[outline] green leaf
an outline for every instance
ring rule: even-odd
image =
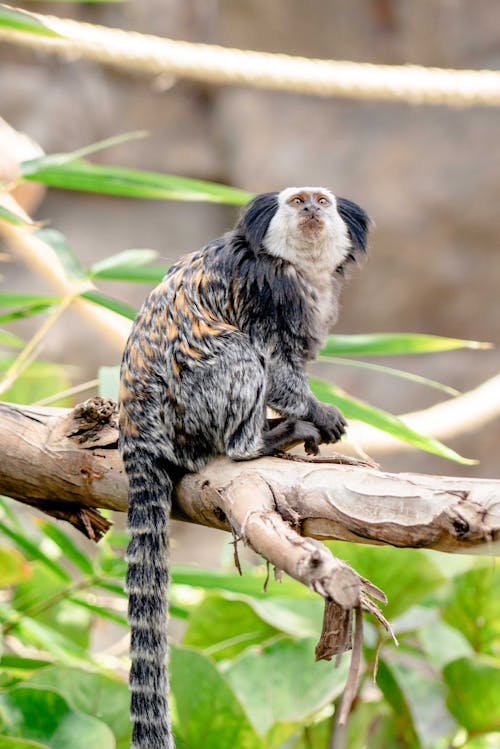
[[[399,728],[405,735],[403,746],[434,747],[440,739],[447,738],[449,742],[456,729],[456,725],[446,708],[445,700],[446,692],[444,685],[438,677],[431,674],[427,665],[422,659],[413,658],[411,663],[388,663],[385,659],[380,661],[377,679],[377,683],[399,720]],[[418,736],[418,742],[414,741]]]
[[[462,574],[455,577],[452,581],[449,595],[443,607],[443,618],[451,625],[462,633],[476,652],[499,656],[500,652],[500,571],[497,567],[480,565]]]
[[[102,366],[98,368],[98,378],[99,382],[98,389],[98,396],[105,398],[111,398],[117,403],[119,399],[119,390],[120,370],[120,366]]]
[[[261,742],[245,714],[238,700],[223,675],[218,672],[213,662],[208,658],[197,652],[176,647],[171,649],[170,667],[172,688],[178,715],[178,729],[181,741],[177,745],[198,749],[263,749]]]
[[[0,736],[0,749],[51,749],[48,745],[19,738],[3,736]]]
[[[428,353],[446,351],[464,348],[478,349],[491,347],[490,343],[442,337],[433,335],[393,333],[379,333],[375,334],[349,335],[334,335],[328,336],[327,341],[320,354],[325,356],[354,355],[390,355]]]
[[[63,234],[55,229],[43,228],[35,232],[35,236],[53,249],[61,263],[66,275],[69,279],[77,280],[85,277],[86,273],[84,268]]]
[[[41,182],[53,187],[129,197],[168,200],[205,201],[241,205],[251,200],[251,194],[238,189],[219,184],[166,174],[95,164],[82,160],[72,160],[57,164],[51,164],[48,156],[21,163],[21,172],[24,178]]]
[[[280,582],[270,578],[267,594],[264,589],[267,573],[265,565],[261,565],[244,570],[244,576],[233,573],[227,573],[215,570],[206,570],[193,566],[185,566],[175,565],[172,569],[172,579],[175,584],[194,586],[207,590],[224,590],[229,592],[245,594],[255,597],[264,598],[270,595],[275,596],[300,597],[310,599],[311,595],[303,585],[287,577]]]
[[[89,657],[87,651],[75,644],[75,642],[59,633],[55,629],[29,617],[23,617],[19,622],[12,626],[11,630],[22,642],[45,652],[61,663],[69,666],[88,667]]]
[[[464,744],[460,746],[460,749],[498,749],[500,746],[500,733],[496,732],[486,734],[472,738]]]
[[[72,708],[88,715],[97,716],[112,730],[117,742],[129,740],[130,736],[129,705],[130,700],[128,687],[123,681],[86,670],[57,666],[50,666],[39,670],[30,677],[25,686],[34,686],[54,691],[62,696]]]
[[[0,589],[17,584],[24,580],[28,579],[31,575],[31,567],[17,550],[10,547],[0,546]]]
[[[465,458],[435,439],[426,437],[412,429],[397,417],[383,410],[370,405],[347,394],[339,388],[316,378],[309,378],[312,392],[322,401],[332,403],[339,407],[345,417],[349,420],[357,419],[377,428],[422,450],[456,462],[468,465],[474,465],[477,461]]]
[[[131,320],[134,320],[138,312],[128,305],[120,301],[106,295],[96,290],[89,290],[81,294],[81,297],[98,305],[111,310]]]
[[[448,663],[463,657],[468,657],[473,655],[473,651],[471,646],[463,635],[454,627],[439,619],[423,627],[418,629],[418,636],[431,663],[441,669]]]
[[[0,206],[0,219],[9,223],[20,226],[33,225],[33,223],[31,220],[27,221],[26,219],[19,215],[11,211],[3,206]],[[0,16],[1,18],[2,9],[0,5]]]
[[[0,5],[0,27],[8,28],[40,35],[60,37],[61,35],[57,33],[44,24],[43,21],[27,12],[14,9],[4,5]]]
[[[321,630],[324,606],[323,600],[317,596],[310,595],[306,598],[287,598],[283,596],[269,596],[265,598],[249,598],[245,599],[259,617],[273,627],[289,635],[300,638],[315,636]]]
[[[109,608],[109,605],[103,604],[104,605],[99,605],[92,603],[81,595],[72,594],[69,599],[73,603],[86,609],[87,611],[100,617],[114,622],[123,627],[128,627],[127,618],[124,616]],[[173,615],[170,606],[169,608],[169,614]]]
[[[388,375],[393,376],[436,389],[453,396],[459,395],[459,391],[454,388],[443,384],[431,379],[409,372],[391,367],[384,366],[368,362],[345,358],[329,356],[319,356],[320,360],[344,366],[351,366],[366,369]]]
[[[335,555],[351,564],[361,576],[368,578],[385,592],[388,598],[388,603],[384,609],[384,615],[391,620],[412,606],[428,597],[443,584],[444,579],[438,568],[430,559],[425,551],[416,549],[394,548],[387,546],[379,547],[353,544],[346,542],[328,542],[327,545]]]
[[[90,269],[90,275],[93,277],[99,277],[101,273],[109,271],[114,271],[123,269],[132,270],[152,262],[158,255],[157,250],[147,249],[129,249],[110,256],[103,259],[92,265]]]
[[[58,527],[47,521],[41,521],[39,525],[41,531],[57,545],[67,559],[73,563],[84,575],[91,576],[95,573],[91,561],[73,541]]]
[[[61,580],[67,584],[71,579],[67,572],[56,562],[50,558],[43,552],[38,544],[31,541],[22,533],[16,531],[0,521],[0,531],[14,542],[23,553],[31,560],[36,560],[50,570]]]
[[[0,292],[0,308],[4,307],[19,306],[27,307],[32,306],[45,306],[45,307],[60,303],[61,299],[62,298],[43,295],[19,293],[15,292],[11,293],[7,292]]]
[[[14,348],[24,348],[25,343],[22,339],[8,331],[0,330],[0,345],[5,345]]]
[[[40,400],[68,389],[70,383],[62,366],[53,362],[33,361],[17,378],[10,388],[2,394],[2,399],[13,403],[28,404],[32,403],[36,400]],[[13,361],[12,357],[0,357],[0,373],[5,371]],[[69,405],[68,401],[59,401],[54,405]]]
[[[344,657],[336,670],[332,664],[325,661],[314,662],[315,638],[310,638],[294,641],[288,638],[283,638],[263,647],[252,647],[230,663],[226,672],[227,679],[232,686],[257,732],[262,736],[277,722],[301,722],[328,704],[340,694],[344,686],[348,668],[348,658]]]
[[[70,709],[67,702],[56,692],[41,689],[24,687],[15,687],[0,695],[0,707],[4,722],[2,733],[13,736],[18,736],[43,743],[54,749],[115,749],[115,741],[112,733],[106,725],[97,719]]]
[[[241,601],[227,599],[219,595],[209,595],[192,612],[183,640],[183,644],[206,650],[216,659],[232,658],[243,650],[253,644],[259,643],[276,635],[279,631],[263,621],[252,609],[248,604]]]
[[[33,574],[29,580],[20,584],[17,588],[12,602],[18,612],[53,630],[55,634],[60,635],[66,642],[77,645],[80,649],[87,648],[89,641],[90,613],[70,601],[73,586],[69,586],[61,581],[54,573],[38,563],[33,564]]]
[[[148,135],[147,131],[134,131],[123,133],[94,143],[71,152],[59,153],[41,156],[21,163],[21,173],[24,177],[41,168],[54,167],[58,167],[80,159],[86,156],[129,141],[146,137]]]
[[[500,731],[500,668],[494,661],[476,656],[472,658],[462,658],[448,664],[445,668],[443,673],[445,682],[449,690],[448,705],[450,710],[460,724],[473,733]]]
[[[4,323],[9,322],[27,317],[33,316],[43,312],[50,308],[51,305],[46,304],[38,305],[37,304],[25,307],[21,307],[10,312],[0,315],[0,323]]]

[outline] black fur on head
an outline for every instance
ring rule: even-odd
[[[364,210],[354,202],[348,199],[340,197],[336,197],[337,210],[347,227],[353,247],[353,252],[348,259],[355,260],[356,253],[366,253],[368,230],[371,222],[370,219]]]
[[[262,193],[257,196],[246,206],[242,215],[236,227],[236,231],[241,232],[245,237],[252,250],[256,252],[262,249],[262,243],[270,223],[278,207],[278,192]]]

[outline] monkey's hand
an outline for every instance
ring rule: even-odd
[[[314,401],[311,407],[311,413],[307,415],[307,420],[312,422],[318,430],[321,438],[321,442],[325,443],[336,442],[340,440],[345,431],[347,423],[341,413],[335,406],[317,401]]]

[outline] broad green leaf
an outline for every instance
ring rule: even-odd
[[[183,640],[183,644],[208,651],[212,657],[218,659],[232,658],[243,650],[254,644],[264,641],[276,635],[279,631],[263,621],[252,609],[248,604],[241,601],[227,599],[221,596],[211,595],[195,608],[190,617]]]
[[[425,651],[431,663],[441,669],[448,663],[463,657],[468,657],[473,655],[472,647],[461,632],[440,619],[436,619],[435,621],[423,627],[418,629],[418,638],[423,645]]]
[[[11,211],[3,206],[0,206],[0,220],[5,221],[14,225],[22,226],[29,225],[33,225],[33,222],[27,220],[21,216]],[[0,5],[0,16],[1,18],[2,9]]]
[[[500,569],[493,564],[487,565],[480,565],[454,578],[451,583],[450,592],[443,607],[443,618],[452,626],[462,632],[474,650],[479,653],[484,653],[489,655],[500,656]]]
[[[0,688],[12,687],[20,681],[24,681],[32,675],[39,668],[47,667],[50,662],[46,660],[33,659],[7,654],[0,657]]]
[[[450,710],[460,724],[472,733],[486,733],[500,730],[500,667],[492,660],[476,656],[472,658],[462,658],[448,664],[445,668],[443,673],[445,682],[449,690],[448,699],[448,705]]]
[[[207,201],[221,203],[241,205],[249,201],[252,196],[245,191],[219,184],[166,174],[95,164],[79,159],[53,165],[47,162],[48,156],[21,163],[21,173],[24,178],[41,182],[52,187],[128,197],[167,200]]]
[[[55,692],[46,690],[21,686],[12,688],[0,695],[0,710],[3,720],[2,733],[40,742],[54,749],[115,749],[115,743],[111,730],[103,723],[95,718],[71,709],[65,699]]]
[[[95,573],[91,561],[67,534],[62,531],[59,527],[47,521],[41,521],[38,526],[45,536],[51,539],[59,548],[66,558],[74,564],[84,575],[91,576]]]
[[[61,695],[73,709],[97,717],[109,726],[118,742],[128,740],[130,736],[129,705],[130,700],[128,687],[123,681],[86,670],[57,666],[50,666],[36,671],[25,684],[54,691]]]
[[[349,717],[347,745],[348,749],[394,749],[402,747],[396,720],[386,702],[382,701],[377,702],[360,700]],[[326,742],[317,745],[317,749],[324,749],[328,746]],[[309,749],[305,743],[303,749]],[[405,744],[405,749],[409,748],[409,744]]]
[[[360,575],[369,579],[386,593],[389,602],[384,608],[384,615],[391,619],[429,596],[442,585],[444,579],[438,568],[428,557],[425,551],[414,549],[395,548],[387,546],[372,546],[352,544],[347,542],[328,542],[327,545],[335,555],[351,564]]]
[[[128,305],[120,301],[106,295],[96,290],[90,290],[81,294],[81,297],[98,305],[111,310],[131,320],[134,320],[138,312]]]
[[[283,596],[269,596],[265,598],[245,598],[257,615],[270,625],[287,634],[296,637],[305,637],[316,636],[321,630],[324,606],[323,600],[317,596],[310,595],[306,598],[287,598]]]
[[[412,429],[397,417],[383,410],[370,405],[347,394],[339,388],[316,378],[309,378],[312,391],[320,400],[337,405],[348,420],[357,419],[377,428],[422,450],[459,463],[470,465],[478,462],[473,460],[465,458],[435,439],[426,437]]]
[[[0,330],[0,345],[5,345],[14,348],[24,348],[25,343],[22,339],[8,331],[4,330]]]
[[[29,560],[37,560],[41,564],[51,571],[63,582],[68,583],[71,579],[68,573],[56,562],[41,550],[40,545],[29,540],[24,534],[13,529],[4,523],[0,521],[0,531],[18,546],[17,547],[25,554]]]
[[[59,392],[65,391],[69,387],[70,383],[65,373],[63,366],[52,362],[34,361],[22,372],[8,390],[2,393],[2,400],[22,404],[29,404],[37,400],[41,400]],[[14,360],[12,357],[0,357],[0,376]],[[70,403],[63,399],[54,404],[64,406]]]
[[[8,28],[40,35],[61,37],[61,35],[52,30],[41,20],[27,12],[8,7],[4,5],[0,5],[0,27]]]
[[[343,657],[339,668],[334,668],[333,664],[325,661],[314,662],[314,652],[317,639],[311,638],[294,641],[288,638],[283,638],[268,645],[248,649],[241,656],[230,662],[226,671],[226,676],[240,700],[255,729],[260,735],[264,735],[275,722],[298,722],[304,720],[328,704],[340,694],[344,686],[348,668],[348,657]]]
[[[425,353],[439,352],[465,348],[475,349],[492,347],[489,343],[451,338],[432,335],[393,333],[377,333],[373,334],[349,335],[329,335],[326,344],[321,351],[321,355],[329,356],[350,355],[391,355]]]
[[[117,403],[119,399],[119,390],[120,368],[119,366],[102,366],[98,368],[98,378],[99,382],[98,389],[98,396],[105,398],[111,398]]]
[[[386,660],[380,661],[377,683],[389,703],[400,718],[406,717],[407,723],[406,729],[409,740],[413,729],[418,739],[418,746],[431,748],[440,740],[446,738],[451,741],[456,729],[456,724],[446,708],[446,689],[441,680],[432,674],[423,659],[414,658],[412,663],[401,662],[388,664]]]
[[[53,249],[60,261],[67,278],[74,280],[80,279],[85,277],[86,273],[79,259],[74,252],[64,235],[55,229],[43,228],[35,232],[35,236]]]
[[[393,376],[442,391],[452,396],[458,395],[459,391],[451,387],[431,379],[409,372],[391,367],[379,365],[372,362],[361,361],[350,358],[345,358],[330,356],[320,356],[320,360],[344,366],[349,366],[366,369],[390,376]]]
[[[219,673],[215,665],[209,658],[195,651],[174,647],[171,652],[170,665],[172,690],[174,694],[178,717],[178,728],[180,736],[179,746],[184,746],[190,749],[257,749],[265,749],[243,710],[239,701],[224,676]]]
[[[0,589],[17,584],[24,580],[29,579],[31,575],[31,568],[29,564],[17,550],[10,547],[0,546]]]

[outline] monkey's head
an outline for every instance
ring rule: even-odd
[[[342,272],[346,264],[357,260],[360,254],[366,253],[367,237],[370,221],[365,211],[352,201],[336,196],[325,187],[290,187],[278,192],[260,194],[252,200],[243,214],[237,227],[243,234],[254,251],[266,251],[270,254],[284,258],[296,265],[313,262],[337,272]]]

